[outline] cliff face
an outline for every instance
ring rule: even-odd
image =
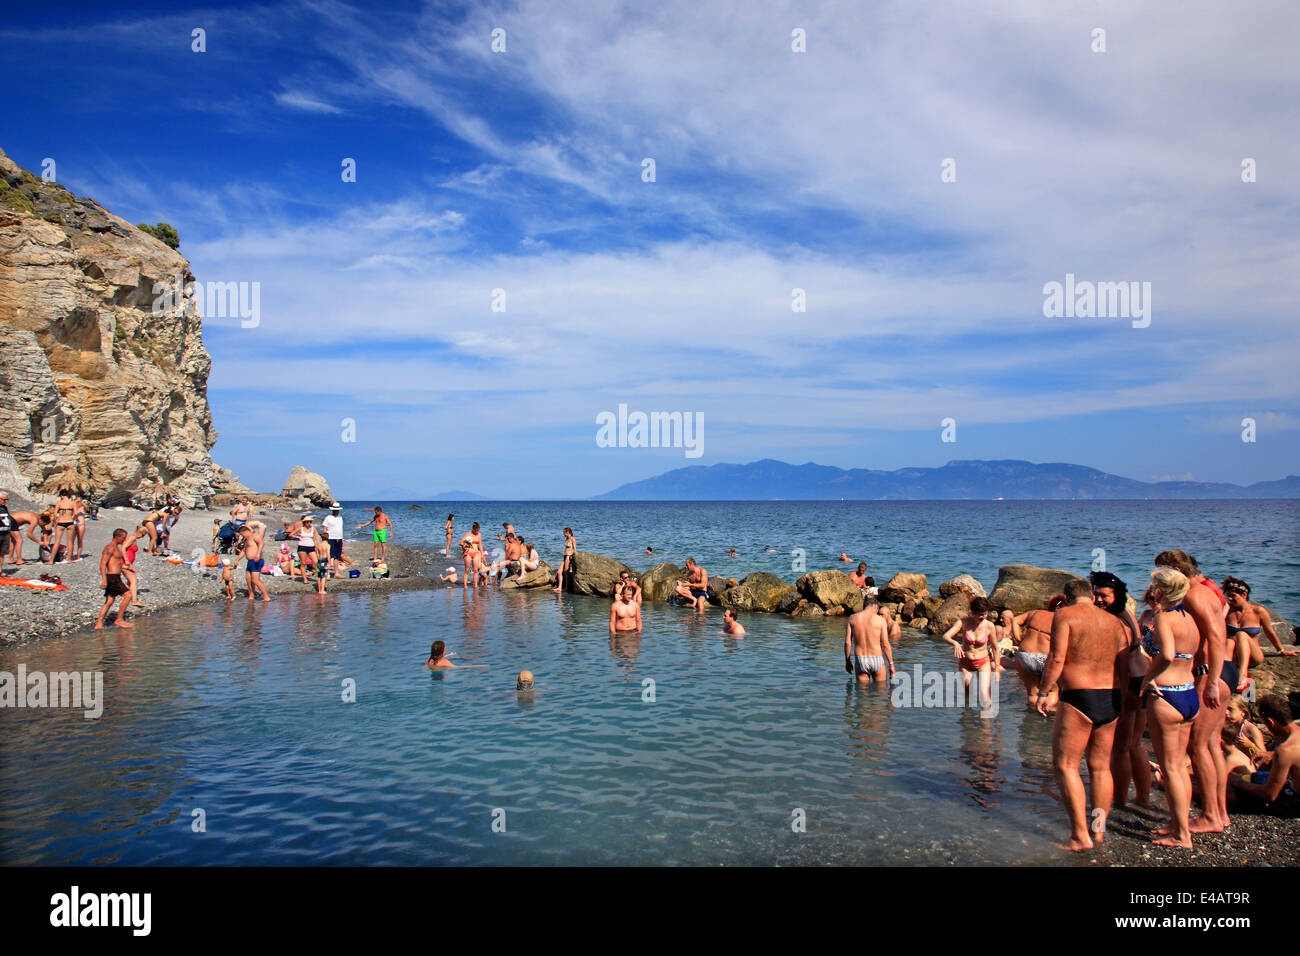
[[[0,150],[0,451],[13,454],[19,470],[35,486],[70,466],[89,478],[100,495],[161,481],[192,505],[205,500],[222,480],[208,453],[216,438],[205,392],[211,361],[201,339],[202,320],[192,296],[173,300],[155,314],[155,282],[170,286],[193,281],[187,260],[168,246],[100,207],[18,167]]]

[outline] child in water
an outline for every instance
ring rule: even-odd
[[[222,563],[222,572],[221,579],[223,583],[224,593],[225,598],[232,600],[235,596],[233,588],[233,582],[232,569],[231,565],[223,560]]]
[[[436,670],[446,668],[453,668],[456,666],[447,659],[445,642],[439,640],[432,643],[428,660],[426,662],[427,667],[432,670]]]

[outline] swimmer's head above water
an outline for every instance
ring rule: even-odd
[[[526,689],[533,689],[534,677],[531,671],[526,670],[522,670],[519,674],[517,681],[517,689],[521,690]]]

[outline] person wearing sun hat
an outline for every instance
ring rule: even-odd
[[[322,527],[329,546],[329,571],[332,576],[339,577],[339,566],[343,551],[343,523],[340,513],[340,504],[335,500],[330,506],[331,513],[322,520]]]
[[[317,535],[314,525],[314,517],[310,514],[303,514],[299,523],[299,528],[297,532],[297,550],[299,561],[299,567],[302,577],[303,583],[307,585],[307,569],[314,559]]]

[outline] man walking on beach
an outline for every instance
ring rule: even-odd
[[[243,552],[246,559],[246,580],[248,592],[248,600],[253,601],[255,588],[261,594],[263,602],[269,602],[270,598],[266,590],[261,573],[264,562],[262,555],[264,540],[261,529],[250,523],[238,527],[237,532],[243,542]]]
[[[339,502],[332,502],[331,507],[331,514],[324,519],[322,523],[328,543],[329,553],[329,558],[328,562],[330,574],[335,577],[340,577],[340,563],[343,556],[343,524],[340,513],[340,506]]]
[[[1120,687],[1127,673],[1121,674],[1120,654],[1128,648],[1128,634],[1118,618],[1094,606],[1090,582],[1075,578],[1064,587],[1068,603],[1053,615],[1051,651],[1041,682],[1047,688],[1060,681],[1061,691],[1053,729],[1053,757],[1058,781],[1071,827],[1071,837],[1064,847],[1076,851],[1087,850],[1102,841],[1113,796],[1110,756],[1122,699]],[[1086,820],[1087,796],[1078,767],[1086,753],[1093,805],[1091,830]],[[1038,711],[1047,717],[1047,697],[1039,697]]]
[[[1226,708],[1222,706],[1235,688],[1228,688],[1220,679],[1226,648],[1226,615],[1217,593],[1206,586],[1194,559],[1183,551],[1167,549],[1155,557],[1155,566],[1175,568],[1188,579],[1190,586],[1181,603],[1196,625],[1201,638],[1194,662],[1193,674],[1203,705],[1193,719],[1189,751],[1202,799],[1202,814],[1188,821],[1191,833],[1220,832],[1229,824],[1226,806],[1227,766],[1219,741],[1226,716]]]
[[[105,601],[98,614],[94,629],[102,629],[104,620],[115,600],[120,598],[116,623],[117,627],[130,628],[134,625],[124,619],[130,589],[123,580],[122,573],[124,558],[122,547],[127,537],[126,529],[114,529],[112,540],[103,549],[99,566],[102,587],[105,595]]]
[[[865,683],[873,680],[881,684],[894,675],[895,670],[890,641],[890,626],[880,613],[876,598],[864,598],[864,609],[849,616],[847,620],[845,643],[845,670],[854,675],[859,683]]]
[[[392,522],[379,506],[374,507],[374,517],[369,521],[356,526],[356,531],[372,524],[374,525],[373,538],[374,545],[372,559],[386,561],[386,543],[393,529]]]
[[[686,561],[687,579],[676,583],[675,592],[680,596],[690,601],[695,610],[704,611],[707,606],[708,593],[707,589],[708,577],[706,569],[697,565],[693,557],[688,557]]]

